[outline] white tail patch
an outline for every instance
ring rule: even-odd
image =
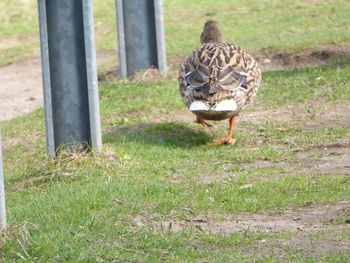
[[[208,105],[201,101],[194,101],[190,106],[190,111],[210,111],[210,107]]]
[[[224,100],[217,104],[215,108],[211,110],[216,111],[233,111],[237,110],[237,105],[235,101],[233,100]]]
[[[211,107],[206,103],[202,101],[193,101],[189,108],[190,110],[191,111],[233,111],[237,110],[237,105],[235,101],[233,100],[224,100],[215,105],[214,105]]]

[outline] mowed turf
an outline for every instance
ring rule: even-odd
[[[319,67],[269,72],[263,74],[264,83],[254,105],[241,116],[234,133],[239,142],[233,146],[214,147],[209,143],[215,138],[226,136],[227,122],[216,123],[216,127],[210,130],[193,123],[191,114],[185,110],[178,93],[176,79],[172,77],[148,80],[112,81],[101,83],[100,88],[104,149],[103,155],[61,153],[56,159],[48,159],[45,154],[43,111],[39,110],[31,114],[3,123],[4,154],[9,230],[2,235],[0,256],[4,262],[27,260],[31,262],[197,262],[296,262],[346,262],[350,254],[345,249],[331,253],[310,254],[292,246],[279,253],[271,249],[282,241],[298,237],[292,226],[279,231],[248,229],[234,231],[228,226],[220,232],[203,228],[208,224],[214,226],[228,221],[235,225],[235,218],[256,215],[284,216],[292,209],[299,209],[310,204],[321,207],[348,201],[350,197],[348,174],[337,166],[324,172],[307,163],[316,160],[327,162],[328,158],[342,157],[343,152],[320,152],[319,149],[341,145],[340,149],[349,149],[349,125],[343,111],[350,105],[349,76],[349,56]],[[349,231],[346,224],[349,215],[346,211],[335,216],[335,220],[324,224],[323,230],[308,230],[310,242],[321,242],[332,233],[332,238],[344,243],[349,241]],[[256,254],[252,248],[262,245],[270,244],[270,249]],[[335,112],[341,106],[338,117],[328,116],[327,110]]]
[[[55,159],[46,158],[45,144],[43,109],[1,124],[2,130],[9,228],[0,234],[0,260],[4,262],[292,262],[349,262],[350,233],[349,228],[350,184],[348,167],[350,131],[350,57],[345,55],[329,61],[324,65],[263,73],[263,84],[254,104],[239,116],[234,134],[238,143],[233,146],[214,147],[210,144],[212,140],[226,136],[228,125],[225,121],[213,123],[217,126],[210,130],[193,123],[194,116],[184,108],[178,90],[174,68],[167,77],[139,78],[132,80],[107,80],[100,82],[101,113],[104,147],[102,155],[62,153]],[[296,52],[309,47],[321,49],[323,45],[349,43],[350,39],[348,28],[349,5],[347,1],[245,1],[194,1],[164,1],[167,52],[170,62],[176,64],[199,44],[199,36],[204,20],[215,19],[221,25],[227,40],[253,52]],[[0,64],[6,64],[38,53],[36,1],[5,1],[0,2],[0,41],[9,45],[0,45]],[[95,1],[95,14],[97,45],[99,49],[114,50],[116,45],[114,1]]]
[[[230,1],[224,0],[211,1],[199,0],[186,1],[182,0],[164,0],[164,12],[167,55],[171,62],[177,65],[178,57],[183,58],[199,44],[199,37],[204,21],[211,19],[217,20],[225,33],[225,39],[255,53],[261,50],[290,52],[294,52],[311,47],[318,47],[328,44],[340,44],[350,41],[350,35],[348,29],[348,18],[350,14],[350,3],[346,0],[305,1],[299,0],[287,0],[247,1],[243,2],[234,0]],[[23,58],[39,54],[39,44],[37,10],[37,1],[21,0],[2,0],[0,4],[0,65],[4,65]],[[114,0],[95,0],[94,4],[96,39],[98,49],[113,51],[117,48],[115,11]]]

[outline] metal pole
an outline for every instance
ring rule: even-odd
[[[51,84],[50,79],[49,51],[48,42],[48,38],[46,16],[46,5],[45,0],[39,0],[38,4],[39,18],[40,37],[41,53],[42,77],[43,84],[44,102],[45,115],[46,137],[46,142],[47,152],[50,157],[53,157],[55,154],[54,131],[53,121],[52,104]]]
[[[167,70],[166,53],[165,35],[164,30],[163,6],[163,0],[154,0],[155,12],[155,24],[156,28],[157,46],[158,63],[158,67],[160,71],[164,72]]]
[[[99,100],[97,71],[95,41],[94,26],[93,13],[93,9],[92,0],[84,0],[83,3],[84,34],[86,54],[86,61],[87,79],[88,91],[89,107],[90,121],[91,141],[92,147],[97,153],[101,152],[102,148],[102,140],[100,118]]]
[[[91,146],[97,153],[101,151],[102,142],[101,138],[97,80],[92,9],[92,0],[38,0],[43,81],[46,128],[47,148],[48,154],[53,157],[61,144],[72,150],[80,150],[81,144],[85,147]]]
[[[0,134],[0,229],[5,229],[6,227],[6,216],[5,199],[4,180],[3,171],[2,152],[1,133],[1,131]]]
[[[117,13],[118,35],[120,66],[120,73],[122,78],[133,75],[138,71],[144,70],[154,66],[162,71],[166,71],[166,60],[164,34],[162,7],[162,0],[135,0],[131,1],[127,0],[116,0]]]
[[[121,78],[127,78],[127,72],[126,51],[125,37],[124,26],[124,19],[122,9],[123,11],[123,1],[121,0],[116,0],[116,7],[117,15],[116,13],[117,21],[118,40],[119,52],[119,70]]]

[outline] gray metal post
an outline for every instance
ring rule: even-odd
[[[165,72],[167,68],[166,57],[166,48],[165,37],[164,28],[163,7],[163,1],[161,0],[154,0],[155,16],[156,35],[157,39],[157,47],[158,63],[158,67],[160,71]]]
[[[92,0],[83,0],[83,10],[84,32],[86,59],[87,80],[88,90],[89,109],[90,119],[91,145],[92,147],[98,154],[102,149],[102,144],[101,125],[100,118],[99,99],[98,86],[97,69],[96,56],[95,39],[94,28],[93,9]]]
[[[92,4],[92,0],[38,0],[43,83],[44,89],[44,100],[46,127],[47,149],[49,155],[54,156],[57,149],[60,145],[65,145],[70,149],[75,149],[77,144],[91,146],[97,152],[101,152],[102,142],[101,137],[96,64],[94,38]]]
[[[2,152],[1,133],[0,131],[0,229],[5,229],[6,227],[6,217],[5,200],[4,179],[3,175],[3,171]]]
[[[116,7],[117,13],[116,17],[117,17],[118,36],[119,56],[119,69],[121,78],[127,78],[127,71],[126,52],[125,39],[124,24],[123,11],[122,13],[123,7],[123,1],[121,0],[116,0]]]
[[[119,54],[120,62],[120,74],[122,78],[132,75],[138,71],[147,69],[153,66],[157,67],[160,71],[166,71],[166,60],[162,6],[162,0],[116,0],[117,14]]]

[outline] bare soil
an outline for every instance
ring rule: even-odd
[[[149,224],[158,229],[162,229],[165,231],[178,232],[187,230],[192,227],[200,226],[200,231],[216,234],[223,234],[228,233],[249,231],[256,232],[273,233],[285,231],[293,232],[306,231],[325,231],[328,229],[334,229],[338,224],[344,226],[350,211],[350,202],[346,201],[341,201],[335,204],[324,206],[317,206],[311,203],[306,203],[304,208],[287,208],[283,214],[269,214],[265,213],[259,214],[245,214],[237,216],[231,215],[219,215],[226,218],[221,221],[215,221],[210,218],[212,216],[207,216],[192,218],[188,218],[181,220],[162,220],[156,215],[150,215],[143,217],[137,217],[133,219],[136,226],[143,226]]]
[[[29,34],[31,35],[26,35],[18,37],[11,37],[1,38],[0,36],[0,49],[6,49],[18,46],[23,45],[24,42],[29,43],[33,43],[38,42],[39,37],[38,36],[34,34]]]
[[[306,203],[304,208],[289,208],[284,211],[284,214],[245,214],[237,216],[231,215],[220,215],[225,219],[221,221],[212,220],[210,216],[182,219],[163,220],[157,215],[151,215],[133,218],[135,227],[149,227],[159,231],[170,232],[196,231],[220,235],[238,232],[241,233],[258,232],[267,233],[287,233],[292,234],[290,238],[283,238],[275,240],[258,240],[258,244],[242,246],[238,249],[254,251],[262,257],[268,254],[275,254],[276,257],[283,258],[292,250],[308,256],[316,255],[320,256],[325,255],[331,252],[350,251],[350,241],[346,238],[342,238],[343,235],[349,234],[350,228],[348,223],[350,212],[350,202],[346,201],[341,201],[334,204],[323,206],[317,206],[311,203]]]
[[[256,60],[260,66],[264,71],[273,70],[281,70],[298,67],[313,66],[324,64],[332,58],[337,57],[348,55],[350,54],[350,44],[337,45],[333,45],[323,46],[319,48],[309,48],[296,53],[279,52],[275,53],[263,48],[263,49],[253,52],[252,51],[252,55]]]
[[[280,70],[289,69],[299,67],[311,66],[315,66],[327,63],[332,58],[346,55],[350,55],[350,44],[343,44],[339,45],[335,44],[331,44],[317,48],[309,48],[296,53],[280,52],[272,52],[265,48],[258,50],[248,50],[248,53],[256,60],[260,67],[263,71]],[[169,65],[172,66],[177,67],[183,62],[186,56],[169,59]]]
[[[20,61],[15,62],[12,64],[0,67],[0,81],[1,85],[0,92],[0,121],[8,120],[23,114],[28,113],[42,106],[43,104],[42,75],[41,77],[41,65],[40,58],[36,57],[34,58],[30,58]],[[117,53],[115,52],[97,51],[97,62],[98,66],[107,64],[115,60]],[[11,44],[16,44],[15,40],[11,39]]]
[[[327,145],[323,146],[318,149],[312,149],[312,153],[321,153],[323,157],[316,158],[311,156],[309,151],[298,154],[298,164],[304,167],[301,172],[309,171],[313,174],[342,174],[350,176],[350,144],[335,144],[331,145]]]

